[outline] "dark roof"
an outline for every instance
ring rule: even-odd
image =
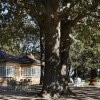
[[[10,55],[3,51],[0,51],[0,62],[10,62],[24,64],[40,64],[40,61],[34,58],[35,59],[31,59],[26,55],[19,57],[14,56]]]
[[[18,58],[19,62],[19,63],[24,64],[32,64],[33,62],[34,61],[30,59],[25,55],[26,56],[22,56]]]
[[[4,62],[7,61],[5,55],[7,54],[5,52],[1,51],[0,52],[0,62]]]
[[[16,56],[8,55],[7,57],[7,61],[10,62],[12,62],[19,63],[19,61],[17,57]]]
[[[13,62],[18,63],[18,58],[15,56],[10,55],[3,51],[0,51],[0,62]]]
[[[19,57],[19,62],[22,64],[40,64],[40,61],[34,58],[34,59],[29,58],[27,55],[26,55]]]

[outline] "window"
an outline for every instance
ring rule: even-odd
[[[35,77],[40,77],[40,68],[32,68],[32,76]]]
[[[0,77],[14,77],[15,75],[15,67],[11,66],[3,66],[5,67],[1,66],[0,67]]]
[[[6,67],[2,67],[1,65],[0,70],[0,77],[5,77],[6,75]]]
[[[31,68],[24,67],[22,73],[23,76],[31,76]]]
[[[15,75],[15,67],[11,66],[7,66],[6,69],[6,77],[14,77]]]
[[[30,67],[31,68],[24,67],[22,72],[22,76],[27,76],[36,77],[40,77],[40,68],[36,68]]]

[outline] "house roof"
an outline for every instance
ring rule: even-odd
[[[15,56],[10,55],[3,51],[0,51],[0,62],[14,62],[18,63],[18,58]]]
[[[5,52],[1,51],[0,52],[0,62],[2,62],[6,61]]]
[[[27,54],[29,55],[26,55],[19,57],[19,62],[22,64],[40,64],[40,61],[36,59],[35,58],[32,54]]]
[[[32,54],[31,56],[27,55],[26,55],[19,57],[14,56],[10,55],[3,51],[0,51],[0,62],[10,62],[14,63],[27,64],[40,64],[40,61],[34,58],[33,58]]]
[[[33,60],[29,59],[26,55],[24,56],[22,56],[18,58],[19,62],[19,63],[24,64],[30,64],[34,63]]]

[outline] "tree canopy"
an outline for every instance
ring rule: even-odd
[[[0,44],[1,44],[0,47],[1,50],[6,50],[4,51],[11,53],[9,54],[17,55],[21,55],[26,53],[33,52],[35,55],[37,51],[37,55],[40,51],[39,46],[39,28],[36,24],[35,21],[32,20],[31,16],[30,16],[21,9],[20,10],[19,12],[18,9],[18,5],[14,2],[7,2],[5,1],[0,3],[1,7],[1,11],[0,13],[1,17],[4,17],[4,19],[1,19],[0,32],[1,32],[0,37],[1,37],[0,40],[1,41]],[[14,9],[10,7],[14,7],[12,6],[16,5],[16,8]],[[13,14],[14,10],[16,11],[17,15],[14,13]],[[8,16],[7,18],[5,17]],[[13,16],[10,16],[11,15]]]
[[[94,59],[93,55],[95,50],[91,51],[91,47],[95,48],[94,47],[96,43],[99,43],[99,39],[97,39],[96,35],[94,38],[95,32],[99,32],[99,24],[98,20],[99,20],[98,10],[97,9],[100,3],[100,1],[98,0],[18,0],[17,4],[18,8],[18,16],[19,18],[19,14],[23,12],[22,16],[23,15],[29,15],[36,23],[38,27],[41,31],[40,34],[44,34],[44,38],[45,44],[44,43],[45,49],[45,61],[44,78],[43,83],[42,94],[49,94],[52,96],[59,96],[64,94],[68,94],[70,92],[68,87],[67,72],[67,71],[69,56],[70,47],[73,41],[71,35],[73,32],[76,37],[76,34],[78,39],[83,41],[85,43],[81,45],[76,45],[75,57],[77,56],[79,60],[78,56],[82,58],[83,58],[81,62],[88,59],[88,62],[93,62],[93,58]],[[19,29],[17,33],[15,27],[11,28],[13,29],[12,31],[16,32],[17,36],[21,36],[28,40],[26,37],[26,31],[28,30],[29,33],[33,32],[33,27],[30,31],[30,27],[23,27],[23,25],[27,19],[23,18],[25,19],[21,19],[20,24],[17,24]],[[15,17],[11,16],[9,17],[13,19],[15,19]],[[22,43],[25,44],[24,40],[21,38],[22,39]],[[78,47],[82,46],[82,50]],[[80,53],[76,55],[76,51]],[[13,22],[12,19],[10,22],[14,23]],[[88,47],[84,45],[89,45],[89,47]],[[85,62],[85,66],[88,66]],[[84,57],[86,55],[89,57]],[[29,35],[32,36],[32,35],[33,34]],[[29,39],[31,39],[30,36]],[[91,57],[93,57],[92,60]],[[12,8],[11,11],[13,10]]]

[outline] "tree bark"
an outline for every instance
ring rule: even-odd
[[[56,95],[57,96],[65,94],[66,94],[66,96],[69,91],[68,82],[67,83],[66,73],[66,69],[64,69],[64,66],[66,66],[66,62],[69,56],[69,49],[70,45],[69,41],[71,41],[66,39],[70,39],[69,34],[66,35],[64,30],[62,36],[62,42],[63,44],[61,48],[59,47],[61,46],[60,41],[61,37],[60,39],[61,31],[61,24],[57,11],[56,13],[54,12],[51,17],[50,16],[49,18],[50,14],[45,21],[45,63],[44,78],[42,92],[44,94],[50,94],[52,96]],[[60,56],[60,50],[62,50],[65,49],[63,52],[62,51]],[[63,37],[66,36],[65,38]],[[63,40],[64,38],[64,42]],[[62,61],[61,59],[62,57]],[[62,29],[63,31],[63,28]]]
[[[97,70],[95,69],[91,69],[90,74],[91,79],[95,79],[97,76]]]
[[[42,90],[42,94],[50,94],[52,96],[57,95],[55,96],[61,95],[65,93],[67,94],[69,90],[68,84],[66,77],[66,71],[63,66],[66,66],[66,62],[68,58],[69,54],[70,40],[69,35],[69,31],[68,34],[64,34],[66,33],[65,31],[65,27],[64,26],[64,31],[62,31],[61,30],[61,24],[58,11],[58,7],[60,7],[56,4],[58,3],[52,2],[51,4],[51,1],[47,1],[50,3],[47,3],[46,7],[47,7],[46,9],[48,12],[45,18],[45,22],[43,26],[45,27],[44,34],[45,32],[45,62],[44,77]],[[60,44],[60,41],[61,37],[60,39],[61,33],[63,37],[62,38],[62,44]],[[65,50],[60,52],[60,50],[63,50],[64,48]],[[58,1],[56,0],[55,0],[56,2]],[[50,6],[53,5],[53,7]],[[62,46],[61,48],[59,47]],[[62,29],[63,30],[63,26]],[[61,56],[60,54],[61,52]],[[55,4],[52,4],[53,3]]]
[[[62,80],[61,80],[63,83],[64,88],[62,92],[63,95],[66,94],[64,95],[68,94],[67,95],[71,93],[72,93],[68,86],[68,67],[69,53],[70,47],[72,43],[72,39],[70,38],[69,34],[71,30],[69,29],[71,29],[69,23],[67,22],[66,24],[66,21],[61,21],[61,34],[60,49],[61,63],[61,72]]]
[[[43,83],[44,75],[45,61],[45,36],[42,26],[40,26],[40,42],[41,56],[41,72],[40,81],[40,85],[44,84]]]
[[[44,78],[43,87],[43,91],[45,91],[45,93],[48,93],[53,94],[56,90],[57,92],[57,88],[56,86],[59,82],[59,78],[60,72],[59,74],[60,70],[59,71],[60,63],[60,57],[59,53],[60,39],[60,24],[59,20],[56,19],[57,22],[55,22],[55,19],[51,19],[50,23],[49,21],[48,24],[49,25],[45,24],[48,26],[47,31],[46,33],[45,31],[45,65]],[[49,18],[48,20],[50,20]]]
[[[61,42],[60,43],[61,47],[60,45],[61,51],[60,49],[61,61],[61,66],[66,66],[68,62],[69,54],[70,47],[72,43],[72,40],[70,36],[69,35],[71,31],[71,29],[69,25],[70,24],[65,21],[62,21],[61,24]]]

